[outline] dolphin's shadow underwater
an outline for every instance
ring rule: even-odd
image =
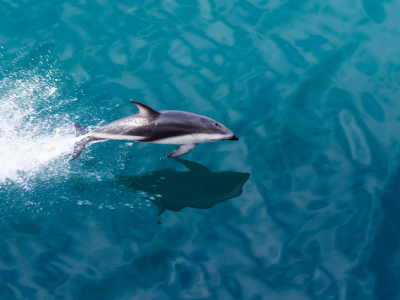
[[[172,168],[165,168],[140,176],[118,176],[118,181],[122,184],[137,191],[142,191],[152,197],[152,201],[159,209],[158,217],[166,210],[178,212],[187,207],[191,207],[201,209],[208,209],[219,203],[238,196],[242,194],[242,188],[249,178],[251,174],[231,171],[217,172],[213,172],[200,164],[179,158],[174,159],[187,167],[189,171],[180,172]]]

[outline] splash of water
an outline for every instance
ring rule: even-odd
[[[73,129],[67,115],[61,115],[53,112],[63,103],[59,98],[57,86],[57,79],[52,70],[40,73],[34,70],[14,73],[0,80],[0,186],[12,182],[22,183],[39,172],[51,162],[58,160],[61,164],[65,159],[65,154],[70,153],[74,142]],[[46,175],[50,175],[51,170],[46,169]]]

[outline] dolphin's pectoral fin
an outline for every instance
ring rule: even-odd
[[[177,157],[185,154],[191,151],[196,145],[197,144],[183,144],[179,146],[180,147],[168,155],[168,157]]]
[[[157,111],[145,105],[138,102],[132,101],[129,102],[133,104],[138,108],[139,112],[138,114],[143,117],[149,117],[153,115],[159,115],[161,114]]]

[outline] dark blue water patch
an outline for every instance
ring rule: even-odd
[[[328,175],[334,173],[334,170],[331,162],[327,156],[323,154],[318,154],[318,155],[316,158],[315,162],[312,163],[312,165],[314,169],[319,176]]]
[[[0,295],[2,299],[8,300],[12,300],[17,299],[14,293],[11,288],[7,287],[9,286],[2,285],[1,287],[0,285]]]
[[[351,186],[351,189],[355,189],[355,190],[360,188],[364,186],[365,186],[365,180],[363,179],[355,179]]]
[[[357,281],[352,279],[348,279],[346,284],[347,284],[349,288],[348,289],[345,296],[351,299],[365,299],[369,297],[364,292],[361,286]]]
[[[300,40],[295,41],[295,45],[301,48],[305,52],[311,52],[317,56],[321,54],[321,53],[325,51],[321,49],[321,47],[329,42],[327,39],[320,35],[310,35],[308,38]]]
[[[356,65],[357,70],[358,70],[368,76],[372,76],[375,75],[378,70],[379,65],[377,63],[373,57],[367,57],[369,58],[364,58],[357,62]]]
[[[278,34],[272,34],[271,38],[277,45],[282,51],[290,63],[294,66],[303,69],[307,67],[308,65],[307,61],[306,61],[297,49],[287,41],[279,36]]]
[[[46,290],[50,294],[54,294],[56,288],[61,285],[67,282],[69,275],[61,269],[55,265],[50,263],[46,263],[36,267],[35,270],[38,274],[32,277],[33,281],[39,286]]]
[[[12,252],[8,243],[4,242],[0,244],[0,259],[4,264],[8,265],[12,265],[15,263],[16,259]]]
[[[283,191],[291,188],[292,184],[292,177],[288,172],[287,174],[274,178],[273,181],[274,187]]]
[[[399,239],[397,234],[400,224],[397,217],[400,210],[399,202],[397,202],[399,189],[397,183],[400,177],[400,172],[398,166],[395,172],[391,177],[385,189],[380,198],[381,207],[385,218],[378,228],[378,232],[375,238],[376,242],[372,250],[373,254],[369,259],[367,266],[370,270],[376,274],[377,280],[374,290],[374,296],[379,299],[394,299],[399,292],[400,285],[396,278],[397,278],[397,273],[386,267],[391,264],[391,262],[398,250],[399,246]]]
[[[62,252],[66,250],[69,247],[72,240],[71,236],[65,233],[59,231],[55,229],[51,229],[49,228],[48,232],[44,235],[42,237],[44,243],[48,248],[58,252]]]
[[[77,277],[75,281],[75,285],[76,292],[74,293],[75,298],[80,300],[87,299],[91,300],[100,299],[107,299],[107,295],[112,287],[113,281],[111,278],[104,279],[99,282],[94,282],[80,278],[79,282]]]
[[[223,280],[227,290],[234,299],[242,299],[243,297],[243,289],[240,283],[235,277],[231,276],[226,276]]]
[[[25,234],[32,235],[36,235],[40,234],[41,230],[40,229],[37,225],[32,222],[28,222],[21,221],[14,223],[12,221],[11,226],[13,227],[15,231]]]
[[[191,253],[191,256],[194,261],[202,262],[206,262],[209,261],[210,258],[208,256],[205,250],[201,249],[199,249],[192,252],[194,253]]]
[[[330,86],[331,77],[335,74],[345,60],[352,55],[358,46],[358,42],[350,42],[338,49],[333,51],[327,55],[327,58],[322,59],[319,63],[310,67],[301,79],[301,80],[289,97],[286,98],[288,108],[293,107],[303,107],[310,103],[319,106],[322,100],[322,96]]]
[[[367,92],[363,92],[362,91],[361,96],[362,105],[365,111],[373,118],[377,121],[380,122],[384,121],[385,114],[381,106],[374,96],[371,93]]]
[[[377,23],[381,23],[385,21],[387,17],[386,11],[383,7],[383,2],[385,1],[379,0],[363,0],[362,3],[364,9],[366,13],[370,19]]]
[[[372,207],[372,198],[370,194],[364,189],[359,188],[354,191],[354,196],[353,201],[356,206],[363,207],[359,211],[353,214],[349,219],[347,223],[337,228],[335,240],[335,244],[337,249],[350,258],[354,260],[359,254],[361,248],[365,241],[366,233],[364,225],[366,221],[370,216],[371,211]]]
[[[310,211],[313,211],[322,209],[328,206],[329,205],[329,201],[325,200],[314,200],[312,201],[311,201],[307,204],[306,209]]]
[[[175,269],[178,277],[178,282],[180,286],[181,289],[186,289],[190,286],[194,284],[193,283],[195,279],[195,275],[193,270],[179,263],[175,265]]]
[[[153,286],[157,286],[163,283],[165,283],[168,278],[169,270],[172,268],[171,263],[175,253],[169,250],[157,250],[156,252],[144,254],[134,259],[131,264],[126,266],[125,273],[128,277],[135,281],[138,286],[142,288],[149,288]]]
[[[12,286],[16,289],[18,290],[22,297],[30,299],[34,299],[33,298],[37,292],[37,290],[28,286],[24,285],[20,283],[19,282],[20,275],[17,270],[0,270],[0,277],[4,283],[8,284]],[[6,295],[6,296],[10,297],[14,294],[13,293],[9,293],[9,289],[3,289],[3,291]]]

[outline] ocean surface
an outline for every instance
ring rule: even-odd
[[[0,299],[125,299],[247,299],[251,300],[310,299],[400,299],[400,6],[398,1],[384,0],[247,0],[166,0],[148,1],[106,0],[1,0],[0,5]],[[68,163],[74,144],[74,121],[89,130],[137,112],[132,100],[144,103],[155,109],[183,110],[205,115],[221,122],[239,136],[240,140],[202,144],[178,160],[165,157],[177,147],[117,140],[90,144],[78,159]]]

